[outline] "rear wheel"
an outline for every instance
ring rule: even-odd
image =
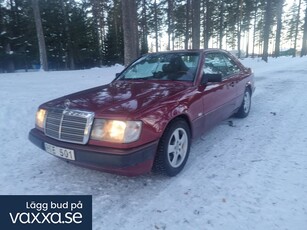
[[[178,174],[182,170],[185,165],[189,155],[191,138],[190,135],[190,130],[188,124],[182,119],[177,119],[170,123],[161,138],[155,160],[153,169],[157,172],[170,176],[174,176]]]
[[[244,97],[241,105],[238,111],[235,115],[236,117],[243,118],[247,117],[250,111],[251,103],[251,92],[249,88],[246,88],[244,95]]]

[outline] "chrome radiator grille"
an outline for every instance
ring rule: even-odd
[[[90,112],[81,111],[75,110],[67,110],[69,109],[62,110],[56,109],[54,110],[48,110],[46,119],[45,124],[45,134],[48,136],[62,141],[74,143],[85,144],[88,142],[90,134],[91,126],[93,122],[94,117],[94,113]]]

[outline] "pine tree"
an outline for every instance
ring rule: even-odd
[[[143,54],[148,53],[149,48],[148,45],[148,22],[147,24],[148,18],[148,5],[146,2],[146,0],[143,0],[139,1],[139,8],[141,8],[140,22],[139,22],[141,30],[139,35],[140,39],[141,46],[140,50],[140,54]]]
[[[124,0],[126,1],[122,1],[122,18],[124,37],[124,64],[127,65],[137,58],[139,54],[138,32],[137,12],[136,5],[136,1],[134,0]]]
[[[209,42],[213,35],[213,29],[214,25],[213,16],[215,7],[214,2],[213,2],[210,0],[205,0],[203,4],[204,4],[204,8],[203,27],[203,33],[204,47],[205,49],[209,48]]]
[[[100,66],[102,65],[102,53],[101,46],[97,38],[97,27],[92,17],[91,11],[87,11],[86,9],[89,9],[89,5],[84,2],[71,8],[69,19],[69,29],[71,40],[71,47],[73,58],[74,58],[75,68],[78,69],[88,68]]]
[[[187,11],[186,6],[186,2],[184,1],[176,1],[174,5],[173,14],[174,20],[173,18],[172,41],[173,45],[173,49],[185,49],[186,31],[186,22],[187,24],[186,15]]]
[[[307,55],[307,0],[306,0],[306,4],[305,15],[304,19],[303,34],[302,44],[301,57]]]
[[[33,13],[31,5],[27,1],[15,0],[8,1],[1,1],[3,2],[0,6],[0,71],[12,72],[16,69],[23,69],[27,70],[33,63],[31,61],[36,59],[38,53],[36,48],[37,38],[36,39],[35,25],[33,17]]]
[[[104,50],[104,63],[107,65],[112,65],[118,63],[124,63],[124,42],[123,33],[122,20],[123,22],[121,11],[121,1],[119,0],[114,0],[113,4],[108,10],[107,31],[108,31],[105,39]]]
[[[298,34],[299,32],[300,18],[300,14],[302,2],[302,0],[299,0],[298,8],[296,17],[295,30],[294,44],[294,48],[293,57],[297,56],[296,55],[297,47]]]
[[[70,15],[72,11],[73,6],[70,4],[73,4],[69,1],[60,0],[60,3],[64,21],[64,26],[63,35],[65,38],[64,48],[65,50],[65,69],[75,69],[75,64],[74,57],[73,53],[74,53],[73,47],[73,43],[71,35],[70,26]]]
[[[200,0],[192,0],[192,48],[195,49],[199,49],[200,47]]]
[[[102,65],[103,55],[103,44],[105,44],[105,40],[107,32],[107,18],[106,14],[108,10],[107,3],[108,5],[108,0],[89,0],[89,5],[91,6],[91,10],[90,12],[93,16],[87,15],[87,18],[90,18],[90,26],[93,30],[91,31],[92,37],[93,40],[95,45],[95,49],[97,49],[98,53],[98,58],[100,67]]]
[[[34,16],[36,27],[38,42],[39,46],[40,62],[41,66],[44,71],[48,71],[48,65],[47,54],[46,50],[45,39],[42,24],[39,7],[39,3],[38,0],[32,0],[32,4]]]
[[[291,54],[293,57],[296,56],[296,49],[298,36],[301,23],[300,16],[300,10],[301,0],[299,0],[299,4],[296,3],[298,2],[294,2],[291,7],[289,12],[288,12],[286,24],[287,24],[287,31],[286,40],[291,42],[291,46],[292,46],[290,55]]]
[[[167,15],[167,24],[168,28],[167,31],[168,35],[167,50],[170,50],[171,48],[171,42],[173,42],[173,44],[172,48],[174,49],[174,32],[173,34],[174,26],[174,10],[175,6],[174,4],[174,0],[167,0],[167,9],[166,7]]]
[[[265,10],[264,21],[263,38],[264,43],[263,47],[263,51],[262,60],[265,60],[263,61],[268,62],[268,55],[269,41],[271,29],[272,23],[272,4],[271,0],[266,0]]]
[[[276,30],[275,47],[275,57],[279,57],[280,53],[280,43],[281,39],[282,23],[282,16],[283,12],[284,0],[278,0],[277,7],[277,26]]]
[[[147,24],[148,28],[148,32],[155,41],[153,46],[152,43],[150,49],[157,52],[160,50],[161,43],[159,38],[162,33],[162,29],[165,22],[164,11],[162,6],[164,6],[165,2],[166,1],[162,1],[158,2],[157,0],[154,0],[149,3],[148,4],[148,19]]]
[[[187,0],[186,3],[186,13],[185,18],[186,16],[185,34],[185,38],[184,42],[185,46],[184,45],[185,49],[188,49],[189,48],[190,32],[190,26],[191,10],[191,0]]]
[[[225,18],[226,14],[225,12],[226,4],[224,1],[220,1],[220,5],[219,18],[219,48],[222,49],[223,47],[223,40],[225,32],[225,20],[226,22]]]

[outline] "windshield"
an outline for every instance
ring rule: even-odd
[[[168,80],[189,81],[193,81],[195,76],[199,60],[199,53],[184,52],[180,53],[161,53],[149,54],[140,58],[130,66],[122,72],[118,79],[125,80],[142,79],[146,80],[150,79],[161,80]]]

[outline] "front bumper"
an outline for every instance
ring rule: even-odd
[[[75,161],[71,160],[63,159],[69,162],[83,166],[107,172],[115,173],[128,176],[134,176],[146,173],[151,170],[158,144],[158,140],[154,142],[144,145],[140,147],[129,149],[118,149],[102,147],[98,146],[82,145],[75,144],[63,142],[50,138],[46,136],[40,131],[34,128],[29,133],[29,140],[34,144],[43,150],[45,150],[44,142],[60,147],[74,150],[75,156]]]

